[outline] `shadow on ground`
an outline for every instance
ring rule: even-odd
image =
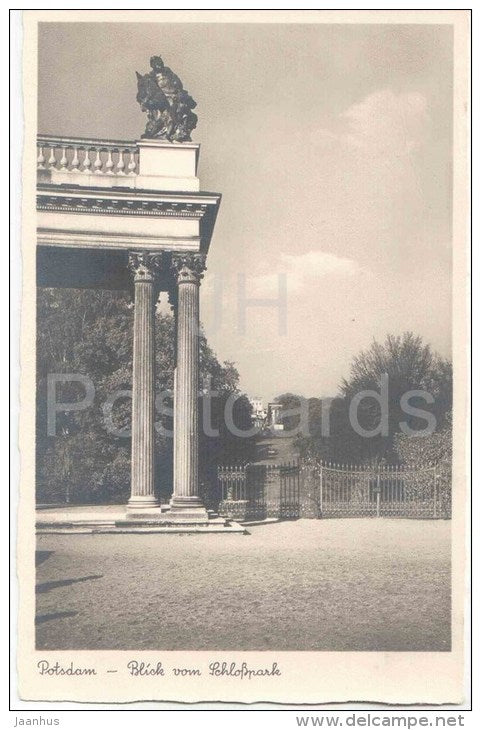
[[[58,612],[50,614],[39,615],[35,617],[35,625],[40,625],[46,622],[63,618],[70,618],[75,616],[79,613],[76,611],[64,611],[62,612]]]
[[[37,550],[35,554],[35,565],[38,567],[50,557],[54,554],[54,551],[52,550],[45,551]]]
[[[38,568],[36,645],[43,650],[101,650],[338,651],[449,651],[451,643],[450,523],[445,521],[380,519],[290,520],[249,527],[250,535],[209,536],[143,535],[39,535],[38,549],[56,553]],[[70,573],[84,578],[66,578]]]
[[[44,593],[54,589],[69,586],[74,584],[96,579],[99,579],[103,577],[102,575],[90,575],[84,577],[45,582],[37,585],[35,591],[37,594]]]

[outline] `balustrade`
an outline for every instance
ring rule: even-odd
[[[134,176],[138,174],[138,149],[136,143],[123,142],[39,136],[37,140],[37,170],[42,171],[58,171],[64,173],[72,173],[105,176]]]

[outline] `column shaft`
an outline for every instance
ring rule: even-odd
[[[198,495],[198,398],[199,378],[198,359],[199,355],[198,340],[198,323],[199,289],[198,284],[188,282],[179,286],[176,387],[176,408],[175,453],[176,467],[174,496],[189,497]]]
[[[155,317],[154,306],[155,276],[147,254],[133,254],[130,258],[130,264],[134,274],[134,286],[135,294],[134,317],[133,369],[132,413],[131,496],[129,502],[129,507],[142,508],[157,507],[159,503],[155,495],[154,482],[154,402],[155,398],[154,347],[154,327]]]
[[[199,459],[198,408],[199,380],[199,286],[205,258],[197,254],[190,254],[174,257],[174,265],[177,275],[178,290],[177,313],[177,354],[176,365],[174,417],[174,490],[171,506],[171,514],[186,512],[192,517],[205,520],[207,513],[199,495]]]

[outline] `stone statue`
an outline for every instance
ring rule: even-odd
[[[184,88],[179,78],[173,73],[171,69],[165,66],[160,56],[153,56],[150,60],[151,71],[143,76],[136,71],[138,89],[136,98],[141,107],[142,111],[147,112],[148,120],[142,138],[167,140],[173,142],[191,141],[191,133],[197,123],[197,115],[191,110],[196,107],[196,103]]]

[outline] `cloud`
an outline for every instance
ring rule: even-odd
[[[389,89],[375,91],[349,106],[327,126],[314,119],[306,142],[277,147],[278,161],[262,179],[263,185],[273,185],[274,195],[260,196],[257,208],[254,199],[232,227],[240,231],[235,258],[223,263],[222,320],[212,314],[215,295],[214,276],[207,273],[202,295],[207,305],[209,340],[223,357],[236,361],[247,392],[259,392],[268,397],[283,391],[323,395],[336,393],[340,377],[347,372],[352,355],[368,346],[373,336],[383,340],[387,332],[399,333],[407,328],[420,333],[443,353],[449,340],[449,290],[440,273],[450,268],[438,261],[442,228],[438,221],[440,206],[433,208],[432,179],[424,174],[434,146],[426,97],[414,90],[401,93]],[[244,330],[238,330],[238,273],[245,274],[245,295],[248,300],[267,300],[264,307],[248,303]],[[285,274],[287,334],[280,332],[280,274]],[[438,295],[421,307],[416,305],[433,286]]]
[[[426,99],[420,92],[401,93],[397,94],[389,89],[372,92],[360,102],[351,106],[339,116],[347,123],[348,129],[342,135],[345,142],[364,152],[381,154],[392,153],[400,155],[407,154],[420,145],[425,135],[426,124],[429,119]]]
[[[351,276],[359,271],[359,266],[354,260],[323,251],[311,250],[301,255],[281,253],[275,271],[255,276],[247,275],[246,280],[246,286],[248,290],[248,296],[262,296],[271,297],[279,294],[280,276],[285,276],[288,294],[301,291],[322,277],[339,275],[344,276]]]

